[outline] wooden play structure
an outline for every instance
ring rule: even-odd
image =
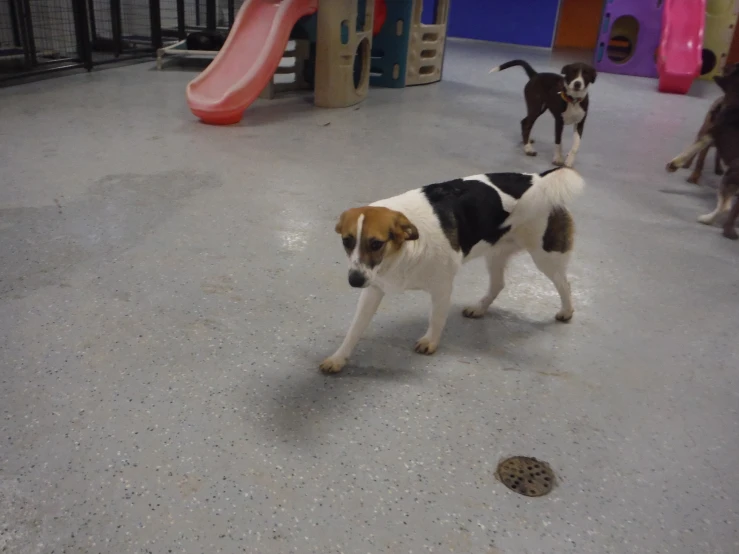
[[[716,75],[720,75],[728,59],[733,37],[735,33],[736,20],[739,15],[739,0],[707,0],[703,52],[703,61],[700,78],[710,80]]]
[[[399,87],[433,83],[441,80],[450,0],[437,0],[433,24],[422,24],[423,0],[245,0],[224,45],[207,68],[187,86],[187,100],[193,113],[206,123],[229,124],[239,122],[244,111],[257,97],[270,98],[283,91],[314,88],[314,105],[325,108],[340,108],[354,105],[366,98],[370,86]],[[293,61],[289,66],[282,63],[286,57]],[[292,75],[289,83],[279,76]]]

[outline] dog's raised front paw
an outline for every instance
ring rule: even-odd
[[[670,173],[676,172],[678,169],[679,165],[675,160],[671,160],[666,166],[666,171]]]
[[[433,342],[429,339],[425,337],[420,338],[415,345],[415,352],[422,354],[431,355],[437,350],[438,344]]]
[[[320,369],[323,373],[328,374],[338,373],[343,369],[346,364],[347,359],[338,357],[332,356],[325,359],[320,365]]]
[[[480,318],[484,316],[487,310],[482,308],[483,307],[478,304],[474,305],[471,305],[464,308],[462,313],[464,317],[471,318]]]
[[[699,222],[706,225],[712,225],[716,217],[714,213],[709,213],[711,214],[705,214],[698,217],[697,220]]]
[[[561,310],[556,314],[555,318],[557,321],[565,323],[571,321],[572,318],[574,314],[574,310],[564,311],[565,310]]]

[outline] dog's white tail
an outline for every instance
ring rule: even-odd
[[[547,219],[553,208],[567,206],[584,188],[585,184],[583,178],[574,170],[567,168],[559,168],[540,175],[534,175],[532,185],[521,197],[516,204],[511,214],[506,220],[501,227],[514,227],[536,219]]]

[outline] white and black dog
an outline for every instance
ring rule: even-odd
[[[521,65],[530,79],[523,90],[527,107],[527,116],[521,121],[522,135],[525,153],[530,156],[536,155],[531,134],[534,124],[540,115],[549,110],[555,118],[555,150],[553,161],[554,165],[572,167],[579,149],[589,105],[588,93],[590,85],[596,81],[597,72],[592,66],[582,63],[575,63],[563,66],[561,74],[551,73],[538,73],[525,60],[513,60],[491,69],[490,73]],[[572,147],[565,160],[562,156],[562,134],[565,125],[575,125],[575,130]]]
[[[487,292],[477,303],[464,309],[463,314],[470,318],[482,317],[504,286],[504,270],[509,257],[520,250],[528,251],[537,267],[554,283],[561,300],[561,307],[555,319],[565,322],[571,319],[574,311],[566,272],[574,238],[573,220],[565,205],[584,188],[583,179],[573,169],[559,168],[541,174],[503,173],[482,174],[427,186],[362,207],[353,208],[343,212],[334,230],[340,234],[349,262],[348,280],[351,286],[362,289],[357,310],[346,337],[337,351],[320,365],[322,372],[335,373],[343,368],[386,293],[423,289],[431,294],[432,305],[428,330],[415,346],[416,353],[433,354],[438,346],[449,312],[454,278],[462,264],[476,257],[485,257],[490,280]]]

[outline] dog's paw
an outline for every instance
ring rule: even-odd
[[[560,157],[556,157],[552,160],[552,164],[555,166],[560,167],[564,165],[564,160]]]
[[[464,317],[471,318],[480,318],[484,316],[487,310],[482,308],[483,307],[478,304],[474,305],[471,305],[464,308],[462,313]]]
[[[693,173],[685,180],[689,183],[694,184],[698,184],[700,178],[700,174]]]
[[[697,220],[699,222],[706,225],[712,225],[715,219],[715,214],[713,213],[709,213],[711,214],[705,214],[698,217]]]
[[[574,310],[564,311],[565,310],[561,310],[556,314],[555,318],[557,321],[565,323],[570,322],[573,317],[574,314]]]
[[[530,143],[525,144],[523,149],[524,149],[525,154],[528,156],[535,156],[538,154],[537,153],[533,147],[532,142],[528,142]]]
[[[725,226],[723,230],[722,235],[727,238],[733,240],[737,240],[739,239],[739,235],[738,235],[736,230],[733,226]]]
[[[575,156],[571,154],[569,154],[566,158],[564,164],[565,167],[569,168],[573,168],[574,166],[575,160]]]
[[[428,355],[432,355],[437,350],[438,344],[425,337],[420,338],[415,345],[415,352],[422,354]]]
[[[677,171],[679,167],[678,162],[677,164],[674,160],[669,162],[666,166],[666,171],[670,173],[676,172]]]
[[[326,358],[320,365],[320,369],[323,373],[328,374],[332,374],[340,372],[346,364],[347,359],[331,356],[333,357]]]

